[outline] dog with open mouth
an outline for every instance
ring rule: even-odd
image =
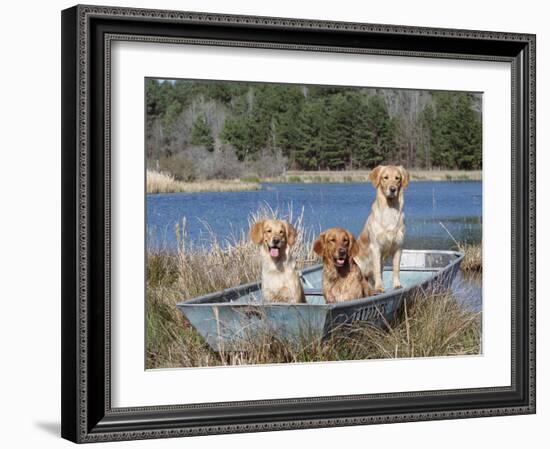
[[[369,283],[364,278],[358,265],[355,263],[354,258],[358,253],[358,246],[354,237],[348,230],[338,227],[334,227],[322,232],[314,243],[313,249],[315,253],[323,258],[323,294],[327,303],[334,303],[366,297],[370,295]]]
[[[250,230],[250,237],[252,241],[260,246],[262,273],[262,292],[265,299],[272,302],[305,303],[305,297],[303,287],[296,269],[296,262],[290,253],[289,247],[295,244],[297,236],[296,230],[292,224],[282,220],[267,219],[256,222]]]

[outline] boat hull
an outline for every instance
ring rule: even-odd
[[[376,325],[391,323],[396,319],[405,301],[426,293],[450,288],[459,268],[464,254],[451,251],[424,251],[404,250],[401,263],[401,289],[391,289],[391,268],[385,266],[383,276],[386,293],[335,304],[326,304],[322,294],[322,266],[318,265],[301,271],[301,276],[306,296],[306,304],[268,303],[263,300],[260,282],[248,284],[177,303],[177,306],[212,349],[219,352],[245,351],[252,345],[270,344],[275,339],[288,344],[301,346],[326,337],[339,327],[358,322],[366,322]]]

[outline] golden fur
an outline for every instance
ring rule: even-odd
[[[358,239],[359,247],[359,253],[355,259],[364,275],[375,292],[380,293],[384,291],[382,280],[383,263],[385,259],[392,257],[392,282],[393,288],[401,288],[400,275],[400,263],[405,231],[403,207],[404,207],[404,188],[409,184],[409,173],[401,166],[377,166],[369,175],[369,179],[376,189],[376,198],[372,205],[371,212]]]
[[[327,230],[320,234],[318,238],[314,243],[313,250],[319,255],[323,257],[323,293],[327,303],[332,303],[361,298],[369,295],[369,287],[362,274],[361,271],[353,259],[358,253],[358,246],[356,240],[350,232],[342,228],[335,227]]]
[[[254,224],[250,231],[250,237],[252,241],[260,246],[262,273],[262,290],[264,298],[268,301],[277,302],[304,303],[305,299],[303,288],[296,269],[296,263],[289,251],[288,247],[293,245],[296,240],[296,229],[286,221],[278,220],[262,220]]]

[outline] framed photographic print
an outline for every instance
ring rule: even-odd
[[[62,235],[62,436],[75,443],[535,413],[535,35],[522,34],[89,6],[76,6],[62,12]]]

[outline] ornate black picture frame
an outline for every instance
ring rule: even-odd
[[[90,6],[76,6],[62,11],[62,437],[77,442],[106,441],[337,426],[535,413],[535,36],[527,34],[318,21]],[[324,52],[339,52],[509,62],[512,70],[512,173],[512,268],[511,386],[461,390],[318,397],[208,404],[115,408],[111,407],[110,298],[110,205],[110,44],[117,40],[284,49]]]

